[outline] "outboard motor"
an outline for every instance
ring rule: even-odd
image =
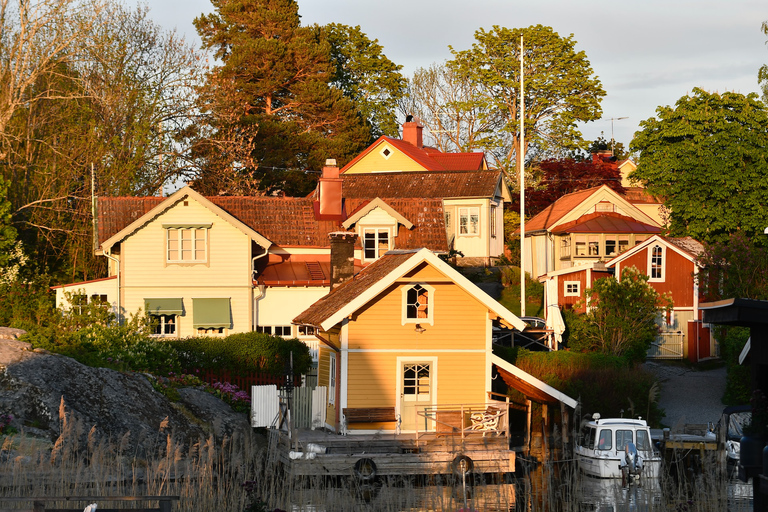
[[[642,459],[639,454],[633,442],[628,442],[625,448],[625,463],[629,470],[630,474],[638,474],[642,469]]]
[[[623,462],[620,465],[622,476],[622,485],[625,486],[627,484],[632,482],[632,477],[641,475],[643,467],[643,460],[636,447],[633,442],[628,442],[625,447],[625,453]]]

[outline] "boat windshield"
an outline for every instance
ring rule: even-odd
[[[616,430],[616,440],[617,450],[624,451],[628,443],[634,442],[633,438],[633,434],[632,430]]]
[[[636,446],[639,451],[650,451],[651,449],[650,441],[646,430],[637,430],[636,433],[637,440],[636,441]]]
[[[598,450],[608,450],[612,449],[612,431],[609,429],[604,429],[600,431],[598,441]]]
[[[580,446],[590,449],[594,449],[595,445],[595,440],[596,428],[585,425],[582,430],[579,442]]]

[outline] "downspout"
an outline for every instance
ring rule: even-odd
[[[258,296],[253,296],[251,300],[253,305],[252,318],[252,332],[256,329],[257,310],[256,301],[260,299],[264,296],[265,286],[259,284],[258,288],[259,292]],[[252,258],[252,262],[251,266],[252,272],[252,281],[256,281],[257,273],[255,267],[255,262],[259,259],[269,254],[268,249],[265,249],[263,253],[259,255]]]
[[[115,262],[117,269],[116,273],[117,283],[117,313],[116,315],[119,325],[122,325],[121,302],[121,292],[120,288],[121,280],[120,263],[120,259],[113,256],[110,253],[102,251],[102,254],[110,260]]]

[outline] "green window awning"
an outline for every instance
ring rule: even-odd
[[[145,298],[145,311],[149,314],[157,315],[162,314],[183,314],[182,298]]]
[[[209,327],[216,328],[218,327],[229,328],[231,324],[230,298],[193,298],[193,328]]]

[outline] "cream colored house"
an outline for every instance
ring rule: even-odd
[[[565,195],[527,222],[525,235],[526,271],[535,278],[551,272],[593,262],[606,261],[660,232],[662,227],[654,218],[644,212],[623,196],[604,185]]]

